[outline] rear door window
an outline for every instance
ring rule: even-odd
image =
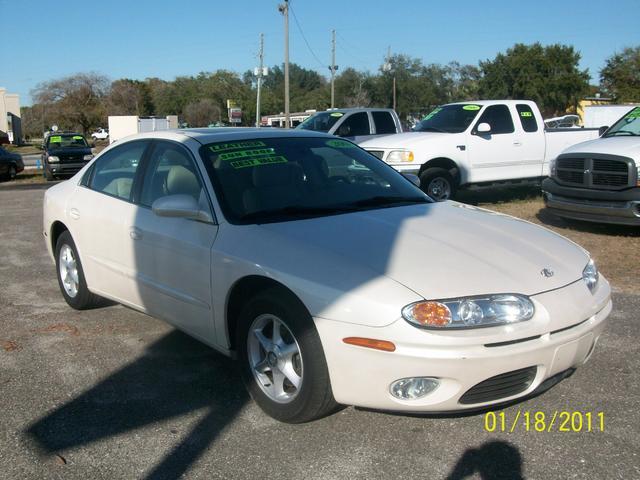
[[[391,134],[396,133],[396,126],[393,118],[390,112],[380,111],[373,111],[372,114],[374,122],[375,128],[377,134]]]
[[[95,163],[93,167],[93,174],[91,178],[89,187],[93,190],[118,198],[131,202],[134,178],[143,155],[150,141],[132,141],[117,147],[102,155]]]
[[[522,127],[525,132],[537,132],[538,128],[537,122],[533,112],[530,106],[525,104],[517,104],[516,108]]]

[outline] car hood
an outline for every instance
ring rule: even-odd
[[[446,139],[450,140],[454,134],[433,132],[406,132],[408,133],[403,133],[370,139],[360,143],[359,145],[363,148],[370,150],[378,148],[382,149],[401,148],[410,149],[413,145],[422,144],[425,142],[438,141],[442,139]]]
[[[584,142],[579,143],[568,148],[561,153],[566,154],[593,153],[600,154],[615,154],[629,157],[634,159],[638,164],[640,160],[640,137],[636,136],[617,136],[613,137],[604,137]]]
[[[436,299],[495,293],[518,293],[531,295],[561,287],[580,279],[589,257],[587,252],[572,242],[546,229],[512,217],[454,202],[388,208],[296,221],[267,224],[260,226],[283,240],[291,248],[308,250],[310,257],[322,250],[332,254],[348,265],[389,277],[427,299]],[[554,275],[544,276],[542,269],[549,269]]]

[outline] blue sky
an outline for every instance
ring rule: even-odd
[[[30,104],[29,91],[40,82],[83,71],[97,71],[114,79],[126,77],[140,79],[153,76],[165,79],[223,68],[243,72],[257,65],[258,37],[260,32],[265,33],[265,63],[270,65],[281,63],[283,56],[283,21],[277,10],[278,0],[181,0],[116,0],[86,1],[0,0],[3,46],[0,63],[0,85],[20,94],[23,106]],[[581,67],[588,68],[595,82],[607,56],[625,47],[640,44],[640,0],[617,0],[614,4],[593,0],[535,1],[467,0],[443,1],[291,0],[293,10],[310,45],[320,62],[309,51],[292,16],[290,20],[291,36],[290,57],[292,61],[327,74],[330,60],[330,31],[337,29],[337,65],[373,71],[380,66],[387,49],[420,58],[426,63],[447,63],[452,60],[473,64],[493,57],[518,42],[564,43],[574,45],[582,55]]]

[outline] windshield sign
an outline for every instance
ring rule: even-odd
[[[86,141],[82,135],[50,135],[47,140],[49,148],[76,148],[89,147]]]
[[[619,136],[640,136],[640,107],[636,107],[630,111],[625,115],[608,130],[604,136],[606,137]]]
[[[228,143],[214,143],[203,146],[200,151],[226,217],[231,222],[237,224],[279,222],[321,216],[333,215],[375,208],[387,208],[405,205],[429,203],[430,199],[407,179],[377,158],[348,141],[328,138],[264,138]]]
[[[423,119],[414,129],[414,131],[425,132],[460,133],[466,130],[481,109],[481,105],[469,104],[456,104],[454,105],[446,105],[435,109],[426,116]]]

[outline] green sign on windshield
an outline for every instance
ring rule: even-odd
[[[465,110],[471,111],[475,111],[480,110],[481,106],[477,105],[464,105],[463,108]]]
[[[640,118],[640,107],[637,107],[634,109],[625,116],[625,118],[633,119],[638,118]]]
[[[423,119],[423,121],[429,120],[430,119],[443,109],[441,108],[440,107],[435,109],[426,116]]]

